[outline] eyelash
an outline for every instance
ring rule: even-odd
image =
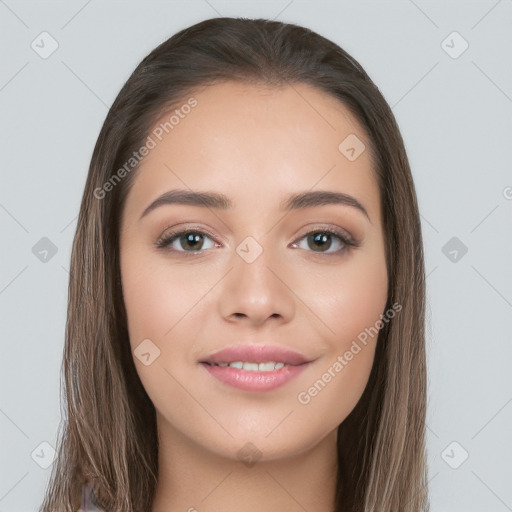
[[[352,249],[360,246],[360,242],[357,241],[345,232],[340,230],[329,228],[323,228],[309,231],[292,244],[296,244],[310,235],[315,234],[326,234],[338,238],[342,244],[341,248],[333,252],[310,251],[317,255],[328,256],[340,256]],[[217,243],[212,236],[198,229],[185,229],[185,230],[170,232],[156,241],[155,246],[160,249],[167,249],[175,240],[179,239],[181,235],[192,234],[196,234],[205,235]],[[201,249],[194,251],[188,251],[168,249],[173,252],[182,254],[186,257],[195,256],[209,249]]]

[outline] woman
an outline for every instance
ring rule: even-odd
[[[415,191],[403,142],[390,107],[360,65],[338,46],[311,31],[295,25],[259,19],[216,18],[204,21],[175,34],[143,59],[119,93],[103,125],[92,158],[73,245],[64,367],[68,416],[42,510],[170,511],[215,510],[424,511],[428,509],[425,451],[426,376],[424,330],[425,288],[421,230]]]

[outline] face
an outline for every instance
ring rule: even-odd
[[[153,147],[138,167],[122,213],[120,245],[122,285],[131,347],[138,374],[157,411],[158,429],[199,449],[234,460],[244,455],[243,450],[258,450],[262,460],[273,460],[309,450],[336,430],[358,402],[367,383],[374,358],[377,335],[367,336],[384,312],[388,286],[378,184],[369,151],[369,142],[360,124],[338,100],[304,83],[275,89],[231,82],[207,87],[194,94],[195,107],[181,109],[179,119],[167,132],[158,127],[170,117],[158,120],[151,134]],[[177,191],[189,193],[205,192],[224,196],[222,201],[177,200],[167,193]],[[290,197],[304,193],[317,195],[290,202]],[[332,193],[318,202],[320,191]]]

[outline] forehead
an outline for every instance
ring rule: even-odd
[[[282,198],[291,192],[315,189],[331,189],[358,196],[361,201],[378,202],[378,191],[367,135],[358,121],[340,101],[328,94],[309,85],[300,83],[277,87],[259,86],[236,82],[227,82],[198,89],[156,121],[149,135],[155,145],[140,163],[127,201],[133,203],[146,202],[173,188],[220,191],[232,198],[236,208],[251,207],[253,211],[260,208],[279,207]]]

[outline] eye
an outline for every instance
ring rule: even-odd
[[[308,249],[318,254],[333,255],[339,255],[347,251],[352,247],[357,247],[361,244],[355,240],[345,231],[330,228],[328,229],[318,229],[307,233],[291,246],[295,248]],[[160,249],[168,248],[168,250],[192,256],[205,250],[213,248],[216,243],[213,239],[205,233],[199,230],[188,229],[188,230],[169,232],[165,233],[155,244]],[[205,243],[208,239],[211,244]]]
[[[330,229],[323,229],[319,230],[311,231],[301,238],[299,242],[295,242],[292,246],[304,249],[310,249],[314,252],[327,255],[340,254],[350,249],[350,247],[356,247],[360,245],[347,233],[341,231]],[[305,239],[305,247],[299,244]],[[333,243],[333,238],[335,239]]]
[[[212,247],[204,247],[204,239],[214,240],[203,232],[195,230],[185,230],[183,231],[167,233],[156,242],[156,246],[160,248],[171,247],[172,250],[178,252],[192,253],[210,248]],[[177,248],[181,245],[182,249]]]

